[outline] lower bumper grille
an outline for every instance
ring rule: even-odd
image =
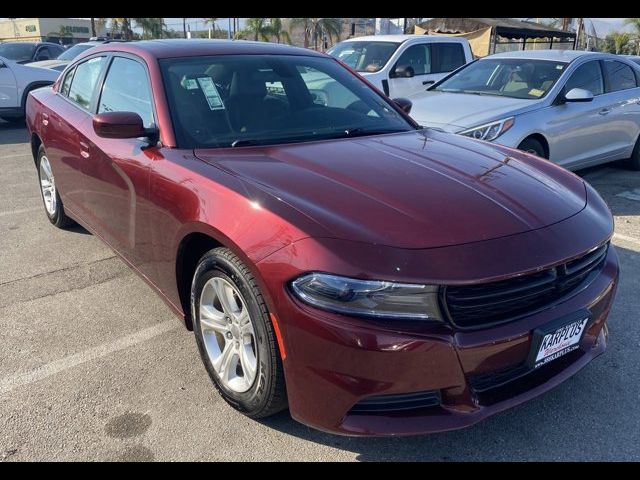
[[[483,284],[445,287],[441,297],[451,322],[458,327],[468,329],[485,327],[489,325],[510,321],[546,308],[561,299],[579,290],[581,286],[586,285],[597,276],[604,264],[608,248],[608,242],[572,261],[532,274],[512,278],[507,280]]]
[[[365,398],[353,406],[348,414],[364,414],[389,413],[402,411],[415,410],[439,406],[441,403],[441,396],[439,391],[426,391],[422,392],[373,396]]]

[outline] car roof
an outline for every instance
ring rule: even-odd
[[[598,52],[571,50],[562,50],[546,49],[544,50],[521,50],[494,54],[483,58],[512,58],[535,59],[569,63],[579,58],[590,57],[596,58],[615,57],[614,55]]]
[[[121,43],[117,42],[100,44],[90,51],[90,55],[102,51],[118,51],[159,58],[167,58],[234,54],[279,54],[317,56],[325,57],[326,55],[312,50],[281,44],[240,40],[196,39],[159,39]]]
[[[455,43],[463,42],[465,39],[461,37],[454,37],[443,35],[431,35],[409,34],[402,35],[401,33],[396,35],[378,35],[354,37],[344,40],[345,42],[360,41],[366,41],[389,42],[402,43],[413,40],[418,41],[422,40],[444,42],[457,42]]]

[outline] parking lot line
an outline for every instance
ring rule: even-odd
[[[33,155],[30,153],[25,153],[21,154],[16,154],[4,155],[0,158],[5,159],[11,158],[26,157],[30,157]]]
[[[32,208],[21,209],[11,210],[13,211],[0,212],[0,217],[18,214],[31,212],[38,211],[42,210],[42,207],[30,207]]]
[[[617,239],[640,245],[640,239],[630,236],[622,234],[616,233],[613,235],[614,240]]]
[[[30,371],[8,376],[0,379],[0,395],[8,393],[18,387],[33,383],[74,367],[150,340],[166,332],[176,329],[180,326],[179,322],[173,320],[163,322],[136,332],[118,339],[48,363]]]

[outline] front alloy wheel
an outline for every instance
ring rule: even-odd
[[[207,281],[200,296],[199,323],[208,356],[223,385],[234,392],[245,392],[251,388],[256,377],[257,365],[256,335],[244,300],[236,288],[228,281],[220,277],[214,277]]]

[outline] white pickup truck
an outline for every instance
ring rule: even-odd
[[[413,35],[378,35],[352,38],[338,43],[327,52],[358,72],[391,98],[408,97],[415,93],[423,91],[429,86],[452,71],[473,60],[473,56],[469,43],[465,38],[445,36]]]

